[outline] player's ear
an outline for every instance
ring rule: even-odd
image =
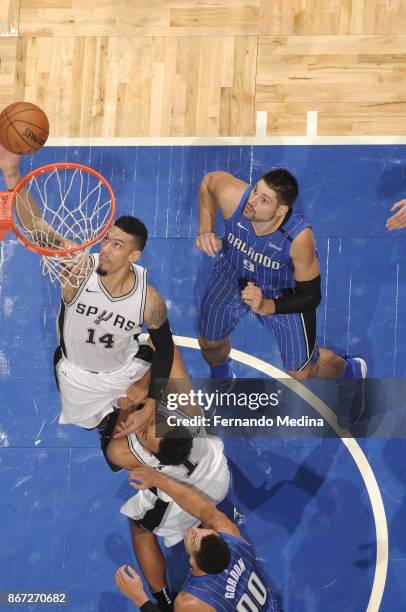
[[[193,571],[195,569],[200,569],[197,564],[192,555],[190,555],[189,558],[189,563]]]
[[[131,264],[136,262],[137,261],[138,261],[141,256],[141,251],[139,250],[135,250],[131,252],[129,256],[129,261]]]
[[[276,212],[277,216],[279,216],[284,217],[289,211],[289,206],[288,206],[284,204],[280,204],[277,209]]]

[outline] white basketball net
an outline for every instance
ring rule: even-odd
[[[99,235],[110,218],[112,207],[111,195],[104,182],[83,168],[52,168],[44,173],[33,176],[29,181],[17,194],[13,214],[14,223],[27,240],[34,245],[55,250],[65,250],[93,240]],[[48,275],[53,283],[57,279],[63,287],[70,286],[77,289],[89,271],[89,246],[82,249],[62,256],[41,255],[43,275]]]

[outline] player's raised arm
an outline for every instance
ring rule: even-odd
[[[227,219],[233,214],[247,186],[246,183],[225,172],[212,172],[205,175],[202,181],[199,193],[199,226],[198,235],[196,239],[196,246],[210,256],[214,256],[217,251],[221,248],[221,244],[214,234],[214,225],[216,213],[219,208],[224,218]]]
[[[117,571],[115,575],[116,584],[120,591],[124,595],[132,601],[136,607],[144,612],[158,612],[162,609],[157,605],[150,601],[143,587],[142,581],[138,573],[130,566],[123,565]],[[181,593],[176,599],[174,609],[179,611],[188,610],[193,610],[197,612],[214,612],[214,608],[208,605],[194,597],[186,593]]]
[[[4,180],[6,184],[7,189],[10,190],[14,189],[14,188],[20,179],[19,166],[20,161],[22,156],[9,152],[4,146],[0,144],[0,168],[3,174]]]
[[[123,565],[116,571],[115,578],[116,584],[120,591],[127,597],[140,609],[144,612],[153,611],[159,612],[160,608],[149,601],[149,599],[144,590],[142,580],[136,571],[130,566]]]
[[[169,477],[162,473],[147,466],[142,466],[132,470],[129,477],[131,486],[136,489],[144,490],[152,487],[156,487],[168,495],[185,511],[199,519],[204,528],[225,532],[236,536],[240,536],[240,532],[232,521],[231,521],[212,504],[191,488]]]
[[[22,156],[10,152],[0,143],[0,166],[6,186],[9,191],[13,190],[21,178],[19,170],[19,164]],[[26,204],[23,205],[21,199],[17,197],[16,204],[16,211],[23,225],[29,229],[34,227],[34,224],[36,217],[39,222],[42,217],[41,212],[32,197],[28,199],[29,209],[28,211]]]
[[[43,215],[34,198],[30,191],[24,186],[19,190],[18,195],[15,201],[15,209],[23,227],[28,230],[35,232],[36,240],[43,243],[44,246],[68,248],[76,245],[75,241],[66,239],[49,224],[43,219]],[[11,191],[15,188],[21,178],[19,170],[19,165],[22,155],[18,155],[10,152],[0,143],[0,166],[7,189]]]

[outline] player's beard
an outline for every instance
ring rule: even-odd
[[[102,269],[99,264],[96,270],[96,274],[97,274],[102,277],[106,276],[107,275],[107,271]]]

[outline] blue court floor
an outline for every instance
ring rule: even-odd
[[[151,236],[141,262],[149,271],[149,280],[166,297],[172,329],[177,336],[195,339],[199,299],[213,263],[193,247],[197,228],[197,194],[203,174],[219,168],[253,183],[271,166],[286,166],[298,179],[302,192],[297,205],[314,226],[322,274],[323,301],[318,310],[318,343],[339,353],[362,354],[367,360],[371,379],[405,379],[406,367],[406,232],[389,234],[384,227],[392,203],[406,196],[406,147],[401,145],[225,146],[48,147],[22,162],[22,172],[52,161],[80,161],[105,174],[117,196],[118,212],[138,215],[148,226]],[[41,274],[38,257],[23,248],[11,233],[0,246],[0,522],[1,528],[0,591],[68,592],[70,600],[67,610],[118,612],[134,609],[115,587],[114,572],[123,563],[134,564],[129,529],[118,508],[133,493],[123,473],[113,474],[105,466],[95,433],[57,424],[59,401],[53,378],[52,357],[56,342],[55,319],[59,305],[59,290]],[[229,437],[225,441],[233,482],[227,502],[243,532],[253,543],[262,572],[281,595],[286,612],[399,612],[406,609],[405,439],[402,430],[405,399],[400,392],[382,417],[387,426],[359,440],[309,437]],[[233,347],[278,368],[282,367],[274,338],[262,330],[253,316],[246,316],[233,334]],[[167,556],[171,583],[179,588],[188,565],[179,547]],[[203,378],[208,372],[198,350],[185,347],[181,349],[190,375]],[[238,363],[235,370],[242,377],[266,376],[250,365]],[[308,414],[317,416],[317,405],[307,404]]]

